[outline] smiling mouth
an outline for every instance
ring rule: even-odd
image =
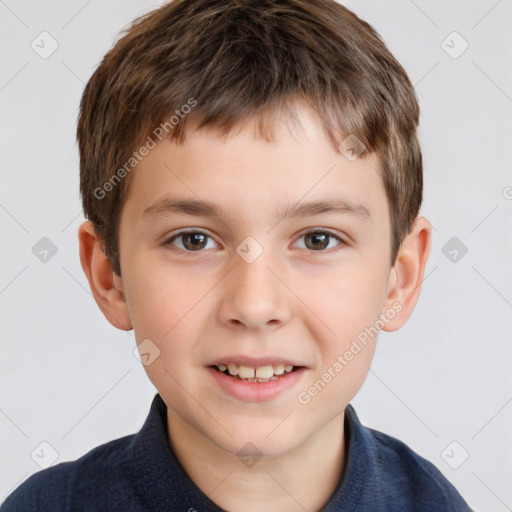
[[[224,364],[212,365],[211,367],[219,372],[238,380],[249,382],[267,382],[279,379],[301,368],[300,366],[285,365],[283,364],[267,365],[254,368],[250,366],[231,364]]]

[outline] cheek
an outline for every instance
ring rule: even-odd
[[[127,275],[131,278],[126,288],[128,305],[138,343],[148,338],[154,342],[162,351],[166,350],[178,333],[186,330],[194,307],[205,293],[200,283],[191,282],[191,278],[176,270],[168,271],[165,266],[150,264],[140,261],[134,260]]]
[[[311,416],[325,419],[325,414],[332,418],[351,401],[365,380],[373,358],[378,334],[375,324],[379,317],[382,300],[380,289],[373,280],[354,272],[349,276],[341,277],[337,280],[323,281],[323,287],[315,294],[310,296],[313,311],[322,320],[314,335],[319,353],[319,365],[301,391],[298,401]]]
[[[364,329],[374,324],[379,316],[384,300],[385,281],[382,270],[370,267],[358,268],[353,267],[345,269],[339,273],[311,283],[311,289],[316,292],[308,295],[308,300],[312,309],[329,329],[325,329],[322,338],[326,339],[325,332],[330,340],[328,344],[331,350],[337,351],[341,350]]]
[[[130,307],[137,344],[143,343],[142,347],[148,349],[153,359],[148,364],[144,364],[144,368],[150,380],[161,393],[170,392],[171,396],[180,396],[181,382],[190,381],[195,359],[194,352],[196,348],[192,340],[197,340],[199,324],[197,314],[201,311],[208,299],[206,283],[192,282],[190,278],[182,274],[180,279],[161,271],[154,267],[151,273],[142,272],[130,274],[133,278],[130,284]]]
[[[182,365],[180,361],[194,362],[200,358],[200,354],[196,354],[199,348],[198,342],[201,338],[201,329],[208,316],[215,308],[215,295],[212,291],[217,280],[194,276],[190,269],[176,268],[154,261],[150,265],[134,260],[131,268],[136,269],[129,274],[131,279],[129,284],[127,297],[136,337],[138,344],[148,338],[160,349],[159,365],[180,374],[186,373],[191,365]],[[154,368],[145,368],[150,372]]]

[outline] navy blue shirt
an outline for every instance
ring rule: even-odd
[[[14,491],[2,504],[0,512],[115,512],[160,512],[196,510],[200,512],[221,511],[191,480],[174,455],[167,437],[167,421],[166,406],[160,395],[156,393],[149,414],[141,430],[137,433],[100,445],[75,461],[61,463],[33,474]],[[321,512],[400,512],[404,511],[433,512],[470,512],[471,510],[455,489],[432,464],[415,453],[403,443],[389,436],[363,426],[360,422],[353,408],[349,404],[345,416],[345,431],[347,446],[346,466],[337,488]]]

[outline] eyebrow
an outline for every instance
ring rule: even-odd
[[[315,201],[303,202],[299,202],[282,210],[277,210],[275,214],[277,219],[312,216],[324,213],[332,213],[349,214],[371,223],[372,219],[369,211],[366,206],[348,201],[339,199],[325,199]],[[182,214],[195,216],[214,217],[222,217],[224,212],[221,206],[211,202],[192,199],[173,200],[167,197],[157,201],[145,209],[142,215],[144,218],[163,215]]]

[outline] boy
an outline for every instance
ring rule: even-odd
[[[97,304],[115,328],[134,331],[145,370],[158,391],[141,432],[95,448],[76,461],[59,464],[31,476],[5,502],[1,511],[214,511],[469,511],[468,505],[436,468],[399,441],[361,425],[350,403],[367,376],[379,330],[395,331],[405,323],[417,302],[430,247],[430,224],[418,214],[422,199],[422,158],[416,132],[419,110],[409,78],[371,27],[333,0],[176,0],[135,22],[107,55],[90,80],[83,95],[78,126],[82,200],[87,221],[79,228],[81,262]]]

